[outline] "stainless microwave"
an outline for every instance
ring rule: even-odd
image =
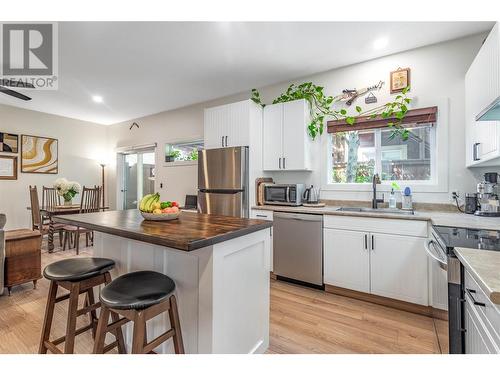
[[[305,184],[264,184],[264,204],[277,205],[300,206],[302,203],[302,198],[305,188]]]

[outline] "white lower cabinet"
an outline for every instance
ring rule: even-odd
[[[370,258],[371,288],[371,293],[382,296],[422,305],[428,305],[428,259],[424,249],[424,244],[426,240],[423,238],[384,234],[372,234],[370,238],[371,245]]]
[[[324,283],[348,289],[369,293],[370,291],[370,258],[369,250],[367,249],[368,233],[353,231],[333,229],[326,228],[324,231]]]
[[[402,224],[409,225],[408,231],[423,236],[410,236],[389,233],[393,232],[400,233],[396,220],[364,218],[355,218],[359,227],[367,228],[371,231],[350,230],[328,227],[324,228],[324,280],[326,284],[427,306],[429,302],[428,291],[428,261],[424,246],[425,240],[423,227],[424,222],[414,224],[407,222]],[[344,228],[351,224],[352,218],[342,218],[338,217],[330,221],[332,225],[337,225]],[[377,233],[372,230],[384,231],[388,233]],[[325,220],[327,227],[330,220]]]

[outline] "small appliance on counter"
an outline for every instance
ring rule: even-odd
[[[305,184],[274,184],[264,183],[264,204],[275,205],[300,206],[302,205],[302,197],[304,193],[305,188]]]
[[[494,172],[484,173],[484,181],[477,184],[477,208],[474,214],[478,216],[486,216],[495,217],[500,216],[500,202],[498,196],[497,190],[498,184],[498,173]]]
[[[318,188],[314,188],[313,184],[310,187],[305,189],[303,194],[302,196],[303,200],[302,205],[306,207],[324,207],[326,203],[323,203],[319,202],[320,192]]]
[[[468,214],[474,214],[478,210],[478,206],[477,193],[466,193],[465,197],[465,201],[464,212]]]

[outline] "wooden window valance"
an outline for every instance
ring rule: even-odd
[[[396,117],[383,118],[379,116],[372,118],[369,116],[361,116],[356,118],[356,122],[352,125],[350,125],[344,120],[332,120],[327,122],[327,129],[328,133],[343,132],[357,130],[361,130],[383,128],[387,127],[389,122],[396,122]],[[430,107],[408,110],[405,117],[402,121],[402,125],[405,127],[414,127],[436,122],[437,114],[437,108],[435,105],[434,107]]]

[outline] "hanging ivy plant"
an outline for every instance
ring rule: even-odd
[[[339,120],[345,120],[347,124],[354,125],[356,121],[357,117],[369,115],[371,119],[379,116],[385,119],[394,117],[394,121],[388,122],[388,126],[392,129],[391,138],[398,136],[405,141],[408,139],[409,131],[402,126],[402,122],[408,110],[408,105],[412,100],[406,95],[410,88],[409,86],[406,88],[390,102],[378,107],[365,111],[359,106],[354,107],[357,113],[356,116],[348,115],[345,109],[336,110],[332,108],[334,104],[338,102],[331,96],[324,95],[324,87],[318,86],[310,82],[306,82],[299,85],[291,84],[285,92],[273,100],[272,104],[282,103],[300,99],[306,100],[310,106],[311,121],[308,125],[308,133],[314,140],[318,135],[322,135],[324,131],[324,122],[325,118]],[[251,94],[251,100],[260,105],[265,106],[261,100],[259,91],[256,89],[252,89]]]

